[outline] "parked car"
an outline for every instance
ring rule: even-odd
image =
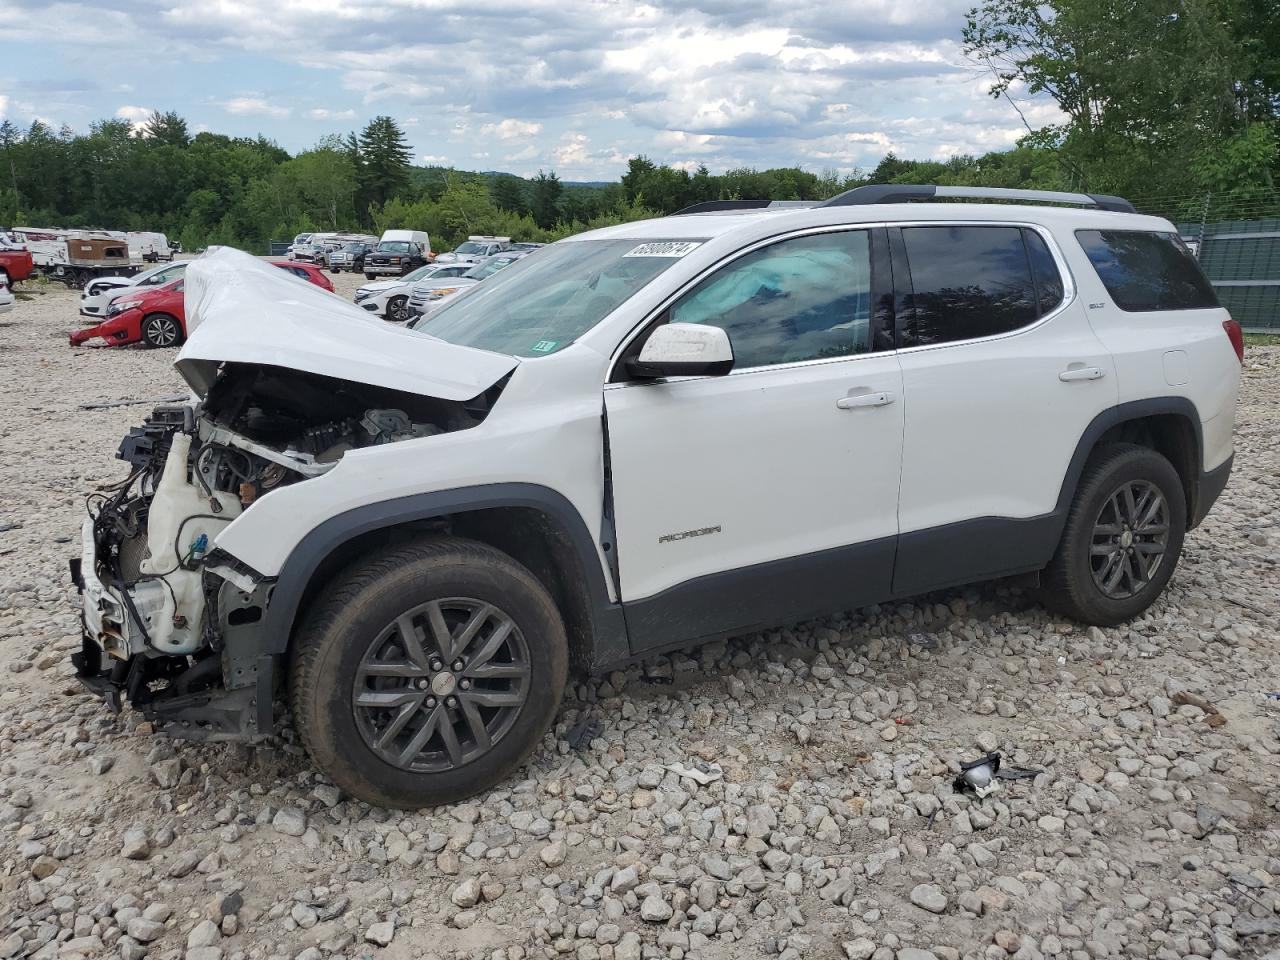
[[[457,247],[453,251],[441,254],[436,258],[438,262],[446,263],[457,262],[476,263],[511,247],[511,241],[509,237],[501,237],[485,235],[473,235]]]
[[[75,347],[97,337],[106,341],[107,345],[118,346],[141,342],[151,347],[167,347],[181,344],[187,337],[184,274],[158,287],[148,286],[144,289],[117,291],[106,311],[105,319],[96,325],[83,328],[70,334],[70,344]],[[323,270],[314,265],[285,260],[268,260],[270,264],[332,294],[333,285]],[[197,261],[186,261],[187,266]]]
[[[336,273],[346,270],[353,272],[363,272],[366,255],[376,247],[376,241],[365,241],[349,241],[329,252],[327,256],[327,264],[330,271]]]
[[[539,242],[512,242],[508,249],[527,253],[545,247],[547,244]]]
[[[407,308],[410,318],[432,313],[476,284],[528,255],[524,251],[506,250],[471,266],[459,276],[451,278],[438,275],[415,283],[411,291]]]
[[[80,678],[115,706],[127,696],[157,727],[183,736],[261,738],[275,730],[271,691],[288,688],[294,728],[315,764],[346,793],[377,805],[412,807],[452,802],[503,781],[537,748],[555,716],[571,660],[598,673],[657,652],[995,577],[1022,575],[1057,614],[1104,627],[1139,616],[1158,600],[1178,561],[1185,532],[1202,521],[1230,477],[1242,335],[1167,219],[1140,215],[1118,197],[877,184],[808,207],[724,204],[572,236],[503,270],[422,322],[427,331],[368,322],[336,298],[281,303],[265,278],[228,283],[258,265],[226,250],[189,268],[205,320],[177,366],[201,403],[160,409],[120,447],[130,473],[83,525],[77,565],[85,643],[73,659]],[[975,197],[1004,203],[906,202]]]
[[[32,254],[22,246],[0,246],[0,280],[4,281],[6,286],[28,279],[34,271],[34,264]]]
[[[413,271],[401,278],[378,280],[362,285],[354,295],[354,304],[389,321],[402,322],[409,319],[408,302],[414,283],[424,279],[459,277],[470,269],[470,264],[428,264]]]
[[[372,280],[381,275],[403,276],[433,260],[428,233],[422,231],[400,230],[386,230],[375,249],[366,256],[364,271],[366,279]]]
[[[331,293],[335,292],[333,284],[325,272],[322,266],[310,263],[303,263],[281,259],[271,259],[266,261],[277,267],[284,269],[299,278],[309,282]]]
[[[0,277],[0,314],[8,313],[14,309],[15,297],[11,291],[6,280]]]
[[[110,276],[97,278],[87,282],[81,292],[79,312],[83,317],[100,318],[106,315],[111,300],[135,287],[139,288],[165,285],[183,274],[189,261],[182,261],[157,267],[133,276]]]

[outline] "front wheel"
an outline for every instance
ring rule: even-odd
[[[1100,626],[1113,626],[1137,616],[1153,603],[1170,579],[1180,556],[1186,527],[1186,501],[1181,479],[1171,463],[1161,454],[1149,448],[1127,443],[1106,446],[1094,453],[1083,472],[1057,552],[1044,573],[1042,595],[1047,606],[1079,621]]]
[[[528,570],[507,555],[482,543],[444,536],[392,550],[352,566],[318,598],[297,639],[288,684],[296,728],[315,764],[343,790],[373,805],[416,808],[457,801],[487,789],[505,779],[527,759],[553,721],[567,677],[567,642],[562,620],[547,590]]]
[[[376,279],[376,274],[368,272],[365,272],[364,275],[367,280],[372,280]]]
[[[143,318],[141,326],[142,337],[147,346],[154,348],[170,347],[182,343],[182,330],[176,318],[167,314],[158,313],[149,315]]]
[[[391,298],[388,302],[386,313],[386,319],[394,322],[401,323],[407,321],[409,317],[407,304],[408,300],[407,296],[400,295]]]

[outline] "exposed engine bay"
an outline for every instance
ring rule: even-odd
[[[229,618],[249,618],[265,604],[270,584],[214,547],[219,532],[274,490],[328,473],[349,451],[466,429],[481,423],[502,390],[501,382],[468,402],[448,401],[279,367],[226,363],[202,402],[159,407],[123,439],[116,456],[131,467],[125,478],[88,495],[80,561],[73,561],[73,576],[83,595],[84,645],[74,660],[80,677],[118,709],[122,695],[160,721],[179,720],[174,734],[192,736],[242,736],[253,733],[219,720],[244,711],[210,709],[212,701],[238,686],[223,649]],[[241,698],[268,696],[270,691],[248,689]]]

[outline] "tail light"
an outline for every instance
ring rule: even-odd
[[[1223,322],[1223,327],[1240,362],[1243,363],[1244,353],[1244,343],[1242,330],[1240,324],[1233,319],[1228,319]]]

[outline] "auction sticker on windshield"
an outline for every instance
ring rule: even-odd
[[[646,242],[637,246],[622,256],[627,257],[650,257],[679,258],[685,256],[702,244],[698,241],[693,242],[685,241]]]

